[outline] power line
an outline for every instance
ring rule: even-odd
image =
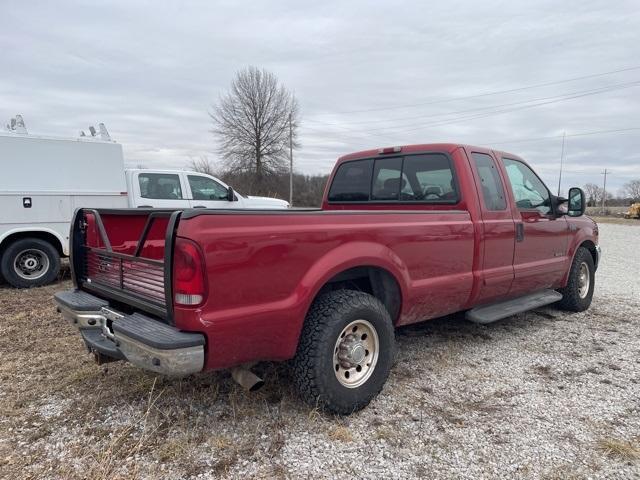
[[[502,107],[520,105],[529,103],[556,99],[561,100],[568,96],[579,95],[589,93],[598,93],[620,89],[628,88],[631,86],[639,85],[640,81],[629,82],[599,87],[586,90],[575,91],[562,94],[519,101],[500,104],[455,111],[429,114],[423,114],[418,116],[404,117],[398,117],[390,119],[382,119],[354,122],[349,122],[350,125],[377,123],[387,123],[400,120],[408,120],[422,118],[429,118],[447,116],[464,113],[475,112],[485,110],[489,110]],[[345,128],[343,124],[319,121],[311,119],[307,119],[309,122],[340,127]]]
[[[515,88],[465,96],[451,97],[444,99],[415,103],[376,108],[360,110],[328,112],[323,115],[329,115],[338,114],[342,115],[378,111],[393,110],[405,108],[412,108],[420,106],[451,102],[461,100],[516,92],[531,89],[538,88],[587,79],[593,78],[640,69],[640,65],[611,71],[592,74],[555,81],[536,84]]]
[[[484,118],[492,116],[561,102],[565,101],[599,94],[640,85],[640,81],[628,83],[615,85],[598,89],[579,92],[573,92],[576,94],[569,94],[559,97],[548,97],[553,99],[528,105],[523,105],[511,108],[500,108],[510,106],[511,104],[496,105],[492,107],[496,110],[478,114],[470,115],[463,115],[456,118],[424,124],[414,128],[392,131],[399,126],[392,126],[384,128],[370,129],[362,131],[350,129],[346,129],[342,134],[371,135],[375,132],[386,132],[389,134],[396,135],[423,129],[429,127],[441,126],[456,123],[462,121]],[[316,132],[325,133],[325,131],[315,129]],[[413,124],[400,126],[400,128],[413,125]],[[450,114],[463,113],[461,112],[453,112]],[[336,135],[334,131],[329,133]],[[312,127],[310,131],[315,131]],[[376,133],[375,137],[380,137]]]
[[[536,142],[565,138],[583,137],[587,136],[600,135],[614,133],[620,133],[634,131],[640,131],[640,127],[629,127],[631,128],[613,129],[585,132],[571,134],[555,135],[550,136],[538,137],[501,141],[477,142],[461,142],[464,143],[471,143],[490,148],[499,145],[523,143],[532,142]],[[568,173],[582,175],[592,175],[595,173],[591,171],[570,170],[564,169]],[[611,171],[606,174],[612,176]],[[547,169],[551,170],[551,166]]]
[[[488,142],[483,145],[498,145],[520,143],[532,142],[539,141],[543,141],[551,139],[558,139],[564,136],[569,137],[576,137],[596,135],[610,133],[614,133],[640,130],[640,127],[630,127],[631,128],[594,131],[581,133],[540,137],[512,140],[502,141]]]

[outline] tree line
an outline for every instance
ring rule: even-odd
[[[620,191],[615,195],[607,190],[606,197],[604,188],[593,183],[587,183],[583,188],[587,202],[587,206],[602,206],[603,196],[607,206],[626,206],[635,202],[640,202],[640,179],[636,179],[625,183]]]

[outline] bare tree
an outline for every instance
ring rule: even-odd
[[[593,183],[589,183],[585,185],[583,189],[587,198],[587,206],[600,206],[605,192],[603,188]],[[606,192],[606,200],[608,201],[614,198],[613,194],[610,192]]]
[[[599,186],[593,183],[587,183],[583,188],[585,192],[588,206],[595,206],[598,198],[602,199],[601,198],[600,190],[603,190]]]
[[[283,87],[273,73],[251,66],[237,73],[228,93],[221,98],[210,114],[214,125],[213,132],[221,142],[218,149],[225,162],[225,171],[253,173],[258,184],[262,184],[265,176],[270,174],[281,173],[287,170],[289,151],[289,119],[291,118],[294,148],[298,146],[296,140],[298,121],[298,108],[295,96]]]
[[[187,167],[191,170],[213,176],[215,175],[215,168],[214,166],[206,155],[203,155],[197,158],[190,157]]]
[[[635,179],[637,180],[632,180],[624,184],[623,189],[623,194],[634,200],[640,200],[640,179]]]

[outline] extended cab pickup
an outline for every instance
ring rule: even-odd
[[[72,225],[71,267],[75,289],[55,295],[60,311],[78,327],[86,345],[99,361],[126,360],[146,370],[172,375],[184,375],[211,369],[232,369],[234,378],[250,388],[260,381],[246,368],[256,361],[291,361],[294,380],[304,400],[344,415],[363,407],[381,390],[392,365],[395,327],[463,311],[470,321],[487,323],[551,303],[570,311],[582,311],[590,306],[599,254],[597,225],[584,215],[584,193],[572,187],[567,199],[554,196],[529,166],[518,155],[457,144],[428,144],[364,151],[340,157],[329,180],[321,209],[296,209],[272,211],[224,210],[78,210]]]

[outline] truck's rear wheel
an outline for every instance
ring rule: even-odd
[[[564,297],[556,304],[563,310],[578,312],[588,309],[591,303],[593,295],[595,280],[595,265],[590,251],[583,247],[579,247],[576,253],[569,273],[567,286],[558,290]]]
[[[381,302],[371,295],[361,292],[345,290],[338,290],[323,295],[315,300],[307,316],[301,335],[296,355],[293,361],[294,380],[303,399],[310,404],[338,414],[350,414],[366,406],[381,390],[388,376],[392,364],[395,345],[394,329],[389,313]]]
[[[18,288],[26,288],[44,285],[50,283],[56,279],[60,270],[60,259],[58,251],[47,241],[35,238],[24,238],[14,242],[7,247],[2,256],[0,268],[3,277],[11,285]]]

